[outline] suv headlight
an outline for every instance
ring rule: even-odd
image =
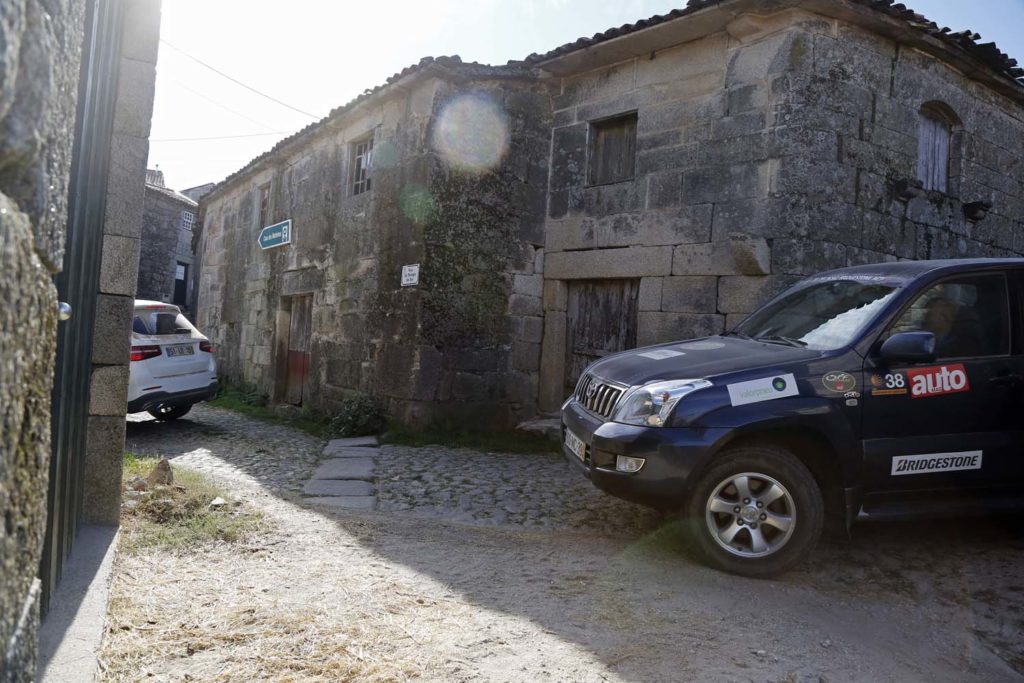
[[[676,404],[685,396],[698,390],[713,386],[710,381],[703,379],[687,379],[683,380],[663,381],[650,383],[630,390],[619,404],[612,417],[615,422],[638,425],[660,427],[664,426]]]

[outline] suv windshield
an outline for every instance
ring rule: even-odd
[[[734,329],[734,333],[765,341],[784,343],[823,351],[841,348],[853,342],[866,325],[885,307],[898,290],[894,285],[841,279],[825,282],[819,282],[791,291],[760,309]]]

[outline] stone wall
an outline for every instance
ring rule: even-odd
[[[436,78],[422,78],[406,91],[368,103],[321,127],[315,137],[260,165],[202,200],[199,327],[215,341],[220,371],[228,381],[251,386],[275,400],[282,400],[291,296],[313,294],[309,383],[312,391],[303,404],[327,411],[352,392],[369,393],[383,400],[392,414],[419,423],[466,414],[503,414],[503,424],[532,409],[539,359],[541,282],[539,272],[544,193],[545,99],[534,92],[483,80],[469,87]],[[451,104],[493,110],[496,133],[505,146],[486,168],[470,168],[438,151],[438,122]],[[293,219],[293,244],[263,252],[257,244],[258,189],[269,181],[272,190],[270,222]],[[351,194],[352,143],[372,134],[374,142],[373,190]],[[421,264],[421,284],[410,288],[399,285],[402,265]],[[482,150],[456,149],[451,154],[474,154]]]
[[[50,456],[50,403],[54,366],[57,297],[52,278],[63,260],[68,184],[83,25],[82,5],[27,1],[5,2],[0,17],[0,514],[0,681],[31,681],[34,673],[39,584],[37,574],[45,529],[47,481]]]
[[[63,268],[82,41],[85,29],[85,3],[58,3],[17,0],[5,3],[0,16],[0,514],[0,682],[34,680],[39,588],[38,573],[46,523],[48,477],[51,454],[51,402],[57,322],[57,294],[52,277]],[[94,336],[83,484],[83,519],[117,523],[126,402],[129,329],[138,255],[138,235],[160,13],[158,0],[135,0],[125,5],[122,44],[103,233],[99,291],[83,295],[97,297],[96,317],[91,323]]]
[[[1008,100],[930,56],[841,21],[795,9],[766,15],[740,15],[720,32],[672,48],[561,80],[555,103],[545,270],[545,333],[540,400],[542,409],[555,410],[563,398],[567,283],[574,279],[639,278],[638,345],[716,334],[733,325],[763,301],[803,276],[823,269],[903,258],[1006,255],[1021,253],[1021,167],[1013,165],[1024,149],[1021,103]],[[954,137],[953,176],[948,194],[932,192],[908,199],[899,190],[916,175],[918,109],[931,99],[948,103],[964,122]],[[587,186],[587,143],[591,121],[631,111],[637,111],[636,178],[608,185]],[[962,202],[992,200],[990,216],[975,224],[963,218]]]
[[[148,142],[153,106],[160,23],[160,0],[133,0],[125,3],[121,51],[111,144],[111,152],[103,230],[102,261],[93,334],[92,372],[84,472],[82,518],[88,522],[117,525],[119,518],[129,368],[131,326],[138,275]]]
[[[190,270],[194,264],[192,248],[192,231],[183,227],[183,212],[188,211],[196,215],[197,206],[186,198],[172,196],[172,191],[147,185],[145,192],[136,298],[159,301],[171,302],[174,296],[176,267],[178,262],[188,264]],[[189,313],[187,303],[182,309]],[[190,299],[186,293],[186,302]]]

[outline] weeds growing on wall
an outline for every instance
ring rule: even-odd
[[[374,397],[364,394],[355,394],[343,400],[337,410],[329,425],[329,431],[333,436],[342,437],[352,437],[377,434],[386,427],[386,416],[382,405]]]

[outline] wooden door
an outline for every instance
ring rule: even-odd
[[[568,316],[566,350],[567,354],[565,383],[566,395],[571,394],[577,382],[587,365],[609,354],[636,347],[636,339],[639,280],[633,279],[603,280],[574,281],[569,284]]]
[[[308,396],[308,375],[310,360],[310,345],[312,306],[312,295],[292,296],[287,356],[287,375],[285,401],[294,405],[301,405]]]

